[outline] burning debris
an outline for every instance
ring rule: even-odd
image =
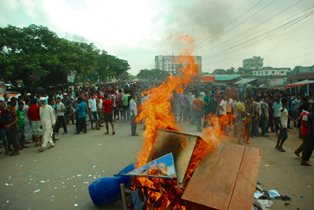
[[[133,198],[134,209],[154,209],[158,210],[171,209],[244,209],[251,209],[255,187],[260,157],[259,150],[257,149],[231,144],[220,144],[221,135],[220,122],[219,118],[209,118],[211,127],[205,129],[200,136],[179,132],[178,126],[175,123],[175,118],[172,112],[171,101],[172,93],[175,91],[182,93],[185,86],[198,74],[199,70],[193,55],[192,54],[193,40],[189,37],[183,37],[191,46],[180,58],[180,62],[185,64],[179,71],[179,75],[169,77],[166,82],[157,87],[147,91],[148,99],[140,106],[140,114],[136,121],[144,120],[146,128],[144,132],[144,140],[142,149],[139,153],[135,171],[129,173],[128,175],[133,175],[131,186]],[[142,174],[143,170],[152,172],[157,170],[149,162],[163,158],[170,154],[173,156],[176,176],[171,177],[153,176],[150,174]]]

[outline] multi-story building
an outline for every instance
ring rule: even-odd
[[[260,77],[279,76],[286,76],[291,69],[289,68],[278,68],[268,67],[264,67],[264,68],[256,70],[252,70],[253,76]]]
[[[262,58],[258,56],[253,56],[253,58],[244,59],[243,62],[243,68],[246,70],[256,70],[263,69],[263,58]]]
[[[178,58],[181,56],[174,56],[168,55],[170,56],[166,56],[158,55],[160,56],[155,56],[155,68],[158,69],[166,71],[172,74],[173,74],[177,73],[179,68],[181,68],[184,64],[185,63],[181,63]],[[196,61],[199,66],[199,71],[201,74],[202,70],[202,57],[200,56],[195,56]]]

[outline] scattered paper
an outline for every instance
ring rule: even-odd
[[[84,182],[84,184],[89,184],[89,182]]]
[[[101,146],[103,144],[98,144],[98,146]]]
[[[11,180],[12,177],[10,176],[9,175],[8,180]]]
[[[306,185],[307,188],[311,189],[313,187],[310,185]]]
[[[46,181],[45,180],[41,180],[40,183],[45,183]]]
[[[77,185],[73,185],[73,188],[77,187],[75,186]]]
[[[13,184],[5,183],[5,186],[9,187],[7,186],[13,186]]]
[[[34,191],[33,192],[33,193],[37,193],[41,191],[42,190],[38,189]]]
[[[96,165],[93,165],[93,168],[96,168]]]
[[[75,203],[74,206],[74,207],[78,207],[79,205]]]
[[[88,177],[92,177],[91,173],[90,175],[89,173]]]
[[[266,164],[263,166],[268,167],[272,165]]]
[[[36,162],[38,161],[34,159],[33,161]]]
[[[23,165],[20,165],[20,167],[23,167]]]
[[[65,183],[64,182],[60,182],[64,185]]]
[[[81,177],[82,175],[83,174],[78,174],[77,177]]]
[[[54,187],[55,191],[57,188],[58,187]]]
[[[264,195],[263,194],[263,193],[259,191],[256,191],[254,194],[254,198],[258,199],[259,198]]]
[[[56,196],[52,195],[51,194],[51,198],[54,198]]]
[[[280,197],[280,195],[278,191],[274,189],[269,190],[267,191],[269,195],[270,198],[273,198]]]
[[[9,199],[8,201],[7,199],[6,203],[10,203]]]

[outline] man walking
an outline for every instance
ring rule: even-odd
[[[115,135],[115,131],[113,121],[113,104],[111,100],[110,101],[109,97],[107,93],[103,96],[105,97],[102,105],[103,109],[104,118],[106,129],[106,130],[105,134],[109,134],[109,127],[108,123],[112,124],[111,125],[112,131],[112,135]]]
[[[55,118],[53,109],[50,105],[46,104],[46,98],[42,97],[40,99],[41,106],[40,111],[40,116],[43,132],[43,142],[39,150],[41,152],[42,152],[47,148],[54,147],[54,144],[52,139],[53,131],[53,127],[55,123]]]
[[[87,105],[85,101],[84,101],[82,97],[78,97],[78,103],[76,111],[77,117],[77,130],[76,134],[79,134],[83,130],[85,134],[87,131],[86,123],[87,109]]]
[[[57,97],[56,102],[56,112],[57,118],[56,129],[56,133],[59,133],[59,129],[61,125],[62,125],[64,132],[63,134],[66,134],[67,132],[67,127],[65,119],[65,113],[66,109],[65,105],[61,102],[61,98],[59,97]]]
[[[131,124],[131,135],[134,136],[138,136],[138,134],[136,132],[137,127],[136,118],[138,114],[137,105],[135,100],[135,96],[132,92],[131,97],[130,104],[130,108]]]
[[[204,104],[203,100],[201,99],[200,98],[198,93],[195,94],[195,99],[193,101],[193,108],[195,117],[195,121],[197,126],[197,131],[200,132],[201,130],[201,120],[203,116]]]

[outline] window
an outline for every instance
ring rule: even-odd
[[[272,74],[275,74],[275,71],[272,71]]]
[[[284,74],[286,72],[282,71],[281,70],[281,74]]]
[[[268,74],[268,71],[265,71],[265,74]]]

